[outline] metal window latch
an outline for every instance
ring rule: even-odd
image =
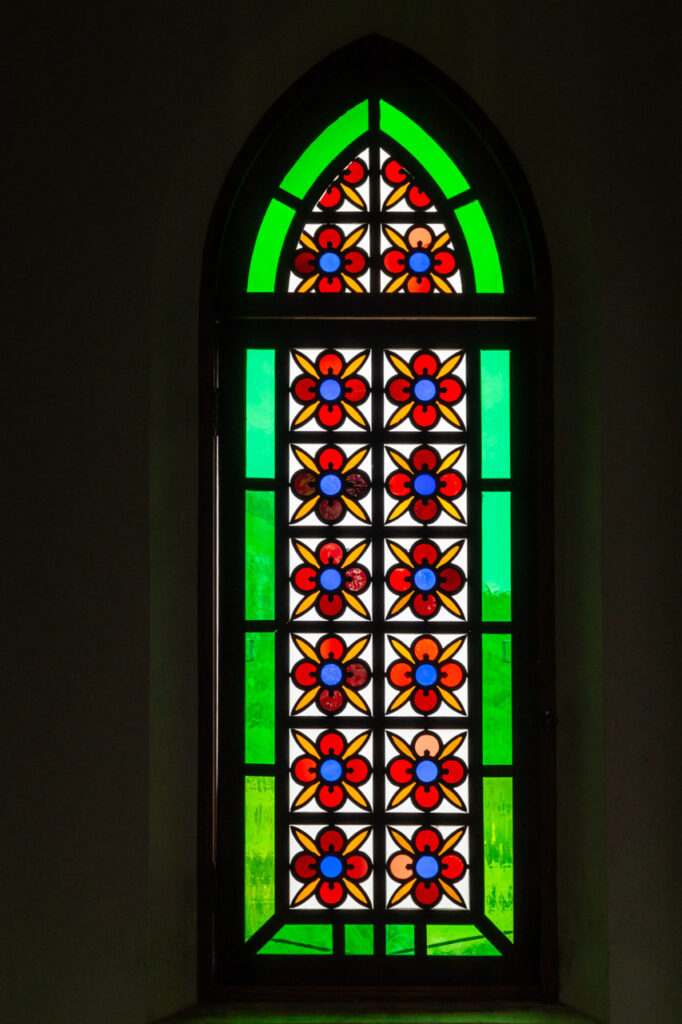
[[[545,709],[542,713],[542,728],[545,733],[549,733],[555,729],[559,721],[552,711]]]

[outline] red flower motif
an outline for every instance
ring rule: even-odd
[[[383,253],[383,269],[392,278],[384,289],[384,293],[391,293],[403,289],[412,293],[427,293],[432,291],[434,286],[442,292],[449,294],[454,292],[453,286],[446,279],[454,274],[456,270],[455,256],[452,248],[445,248],[451,240],[449,234],[446,230],[436,237],[430,228],[425,225],[413,226],[403,236],[389,225],[383,225],[384,234],[394,246]]]
[[[367,474],[357,468],[364,460],[370,449],[366,447],[358,450],[349,457],[337,446],[320,447],[313,458],[297,446],[291,445],[292,451],[303,468],[292,476],[290,484],[293,495],[303,500],[291,519],[295,523],[308,516],[314,510],[320,521],[326,524],[339,522],[348,511],[362,522],[369,522],[369,518],[359,501],[368,495],[371,484]]]
[[[463,878],[469,866],[461,854],[453,852],[454,847],[459,843],[466,830],[463,826],[444,839],[437,827],[418,828],[410,839],[396,829],[389,827],[389,833],[400,850],[389,858],[387,865],[389,877],[400,883],[389,899],[387,906],[391,909],[410,895],[417,906],[425,910],[437,906],[444,894],[449,900],[462,907],[466,905],[462,895],[453,883]]]
[[[314,289],[321,293],[338,293],[347,290],[359,293],[365,293],[365,287],[356,278],[366,270],[369,258],[364,250],[356,247],[367,231],[366,223],[355,229],[346,237],[340,226],[327,224],[319,227],[313,240],[304,230],[300,237],[301,248],[297,249],[294,258],[293,273],[302,279],[296,290],[300,294]]]
[[[340,175],[334,179],[317,203],[322,210],[330,211],[338,209],[346,199],[359,209],[366,209],[365,201],[357,190],[358,186],[362,185],[368,177],[368,169],[365,160],[359,157],[351,161]]]
[[[464,450],[464,446],[460,446],[441,458],[436,450],[428,445],[413,449],[407,458],[388,446],[386,450],[398,469],[389,475],[385,487],[390,497],[397,499],[387,518],[387,522],[391,522],[409,511],[413,519],[420,524],[429,524],[437,520],[443,510],[458,522],[465,522],[461,512],[451,499],[460,496],[466,488],[466,482],[462,474],[452,468]]]
[[[347,418],[363,429],[369,429],[369,423],[357,406],[366,402],[370,389],[366,378],[355,375],[369,357],[369,350],[361,351],[347,362],[338,351],[327,349],[318,355],[314,362],[301,351],[294,350],[291,355],[303,372],[294,379],[290,389],[294,401],[303,407],[293,420],[292,429],[299,428],[314,416],[321,429],[330,430],[338,428]]]
[[[371,907],[370,901],[364,890],[358,883],[369,877],[372,871],[372,863],[367,855],[358,851],[370,834],[371,828],[361,829],[348,840],[344,830],[338,827],[325,827],[319,830],[315,839],[295,826],[291,831],[304,852],[297,853],[291,861],[290,870],[295,879],[303,883],[291,902],[291,907],[298,907],[314,895],[321,906],[331,908],[341,905],[348,895],[364,906]]]
[[[442,649],[438,640],[431,636],[423,635],[416,638],[409,647],[400,638],[389,636],[389,642],[400,658],[388,666],[387,673],[388,683],[399,692],[387,709],[387,714],[396,711],[409,700],[415,712],[426,715],[437,713],[443,702],[460,714],[465,714],[465,709],[452,691],[462,686],[467,674],[463,664],[451,658],[463,645],[465,637],[458,637]]]
[[[294,589],[304,595],[292,614],[294,619],[302,615],[315,605],[318,614],[328,619],[334,619],[340,616],[346,607],[365,618],[369,618],[369,612],[357,595],[368,588],[371,578],[369,570],[358,561],[369,545],[369,541],[362,541],[348,551],[339,541],[321,541],[314,552],[301,541],[294,539],[293,544],[304,563],[295,568],[291,578]]]
[[[461,401],[465,393],[464,381],[451,373],[462,361],[464,352],[456,352],[442,362],[437,354],[429,350],[421,350],[410,359],[409,364],[396,353],[387,351],[386,356],[398,373],[388,380],[385,390],[388,401],[398,407],[388,420],[387,427],[392,429],[409,416],[415,428],[422,430],[432,429],[442,417],[452,426],[463,430],[463,422],[452,407]]]
[[[458,541],[442,552],[437,544],[430,541],[416,541],[408,552],[394,541],[388,541],[388,546],[400,563],[390,567],[385,578],[389,589],[399,595],[387,614],[387,619],[395,616],[409,604],[413,613],[423,619],[432,618],[443,607],[456,617],[464,618],[463,611],[451,595],[463,590],[466,580],[465,571],[451,563],[463,546],[463,541]]]
[[[388,210],[403,198],[413,210],[418,211],[426,210],[433,205],[429,196],[416,185],[414,179],[397,160],[389,157],[382,166],[381,170],[382,178],[392,189],[383,204],[383,209]]]
[[[344,709],[348,703],[364,714],[370,714],[370,709],[358,691],[366,687],[371,677],[371,670],[367,662],[358,658],[369,642],[369,636],[360,637],[348,647],[342,637],[335,635],[324,635],[314,647],[302,637],[294,635],[292,639],[303,656],[293,667],[291,677],[295,685],[304,691],[292,709],[292,714],[300,713],[314,701],[319,711],[327,715],[335,715]]]
[[[294,730],[292,735],[304,753],[295,759],[290,770],[293,780],[303,787],[293,803],[292,810],[299,810],[314,798],[321,809],[328,811],[339,810],[348,799],[362,810],[370,810],[370,803],[358,787],[366,782],[372,771],[369,761],[358,753],[367,742],[372,733],[368,731],[358,735],[348,742],[341,733],[331,730],[319,734],[315,743],[301,732]]]
[[[459,734],[444,745],[436,733],[425,731],[420,733],[409,743],[398,735],[388,732],[388,737],[400,756],[394,757],[387,766],[386,773],[391,783],[398,787],[388,804],[388,810],[396,808],[410,797],[414,806],[421,811],[431,811],[439,807],[444,798],[461,811],[467,811],[464,802],[454,789],[465,781],[468,773],[467,767],[461,759],[452,756],[465,740],[466,733]]]

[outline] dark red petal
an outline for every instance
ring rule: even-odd
[[[415,899],[420,905],[429,907],[435,905],[439,900],[441,896],[441,892],[440,888],[435,882],[429,881],[419,881],[413,890]]]
[[[439,512],[439,507],[433,499],[418,499],[412,507],[412,510],[417,519],[423,522],[429,522],[435,518]]]
[[[455,853],[447,853],[442,857],[440,874],[445,878],[451,880],[456,880],[462,877],[466,870],[466,865],[462,857]]]
[[[353,275],[357,275],[362,273],[366,266],[366,257],[362,251],[356,249],[348,251],[344,255],[344,269],[346,273]]]
[[[324,427],[333,428],[337,426],[342,420],[344,415],[343,411],[339,405],[335,405],[323,404],[318,408],[317,413],[320,422]]]
[[[441,802],[442,798],[439,788],[435,785],[418,785],[415,790],[413,796],[418,807],[423,810],[430,810],[436,807]]]
[[[405,592],[411,588],[411,579],[412,575],[410,570],[403,566],[399,566],[389,573],[388,582],[389,586],[396,592]]]
[[[464,489],[465,483],[464,479],[460,473],[456,471],[450,471],[443,474],[439,477],[439,485],[440,493],[446,497],[455,497],[461,493]]]
[[[302,591],[313,591],[317,585],[317,570],[307,565],[301,567],[295,572],[294,579],[294,585]]]
[[[389,159],[382,169],[384,178],[391,184],[400,184],[407,180],[407,173],[400,163],[394,159]]]
[[[399,661],[392,664],[389,669],[389,680],[392,685],[398,688],[403,688],[413,683],[412,672],[412,666],[406,662]]]
[[[345,898],[345,889],[340,882],[336,881],[330,882],[324,881],[319,887],[319,895],[322,902],[327,906],[335,906],[342,902]]]
[[[317,484],[317,476],[308,470],[301,470],[294,474],[292,481],[292,487],[295,493],[302,497],[310,497],[316,492]]]
[[[327,809],[335,809],[342,805],[345,799],[345,794],[341,786],[337,785],[323,785],[318,790],[316,795],[320,805]]]
[[[339,689],[331,690],[323,689],[318,696],[318,701],[319,705],[325,712],[332,713],[338,711],[342,706],[344,702],[344,695]]]
[[[361,880],[369,875],[370,871],[370,862],[368,857],[362,853],[353,853],[346,858],[346,866],[345,875],[352,880]]]
[[[342,832],[338,829],[332,827],[324,830],[317,838],[317,843],[320,849],[325,853],[341,852],[345,844],[345,838]]]
[[[390,494],[397,497],[404,497],[412,493],[413,476],[401,470],[393,472],[388,478],[387,485]]]
[[[292,866],[292,870],[295,876],[302,880],[307,880],[311,879],[317,875],[317,870],[318,858],[306,852],[302,853],[295,857]]]
[[[441,676],[440,683],[446,687],[454,689],[460,686],[464,680],[464,671],[461,665],[457,662],[444,664],[441,669]]]
[[[454,272],[456,265],[454,255],[445,249],[436,253],[434,261],[436,273],[442,276],[449,276]]]
[[[338,186],[333,185],[328,188],[319,201],[319,205],[326,209],[334,209],[341,204],[342,198],[342,194]]]
[[[340,733],[333,731],[328,731],[319,738],[318,744],[318,748],[323,756],[340,756],[346,745],[343,737]]]
[[[365,496],[369,489],[369,479],[365,473],[361,471],[348,473],[344,481],[343,488],[343,493],[349,497],[355,499],[361,499]]]
[[[341,614],[343,610],[343,601],[339,594],[322,594],[318,601],[318,609],[323,616],[329,618],[334,618]]]
[[[466,775],[466,767],[462,761],[458,758],[448,758],[441,763],[442,777],[445,782],[451,785],[455,786],[461,783]]]
[[[366,666],[360,662],[352,662],[346,666],[346,684],[354,688],[358,689],[362,687],[367,683],[369,676],[369,672]]]
[[[316,459],[319,468],[323,470],[339,470],[345,461],[344,453],[338,448],[334,446],[329,446],[320,451]]]
[[[395,377],[389,382],[388,389],[388,394],[391,400],[398,404],[405,402],[410,398],[411,383],[407,378],[401,377]]]
[[[435,710],[440,703],[440,698],[436,690],[433,688],[426,689],[418,688],[413,695],[412,700],[416,710],[420,713],[428,714]]]
[[[421,853],[435,853],[439,848],[441,844],[441,838],[439,834],[435,829],[427,828],[422,828],[415,835],[413,841],[415,848]]]
[[[394,759],[389,763],[387,771],[390,779],[397,785],[405,785],[413,780],[414,763],[408,759],[403,757],[399,757]]]
[[[318,281],[316,286],[319,292],[324,293],[340,293],[343,289],[343,284],[339,276],[332,277],[328,276],[323,276]]]
[[[457,377],[447,377],[440,381],[440,390],[439,397],[441,401],[447,404],[455,403],[460,400],[463,394],[463,386]]]
[[[439,588],[448,593],[455,593],[462,589],[464,582],[462,574],[455,567],[443,567],[439,573]]]
[[[418,594],[414,597],[413,606],[413,610],[419,617],[428,618],[434,615],[438,608],[438,602],[436,598],[433,594],[428,595]]]
[[[306,687],[313,685],[317,682],[317,668],[312,662],[304,661],[298,664],[294,670],[294,677],[296,682],[299,686]]]
[[[410,276],[407,280],[406,287],[408,292],[413,293],[429,293],[432,289],[432,284],[431,279],[427,276]]]
[[[421,447],[414,452],[411,458],[412,466],[418,471],[430,471],[435,470],[438,462],[438,455],[432,448],[426,447]]]
[[[312,274],[315,270],[315,254],[308,250],[300,250],[295,254],[294,265],[295,269],[299,274],[306,275]]]
[[[344,589],[353,593],[360,593],[365,590],[368,584],[368,579],[367,574],[364,569],[358,566],[352,566],[345,570],[345,576]]]
[[[431,203],[430,197],[416,186],[412,186],[408,192],[408,200],[411,205],[420,209],[428,207]]]
[[[436,421],[438,417],[438,412],[433,405],[425,405],[419,404],[414,407],[412,411],[412,415],[415,425],[422,429],[429,429]]]
[[[344,398],[351,403],[359,403],[367,396],[367,384],[361,377],[352,377],[345,381],[345,391]]]
[[[431,565],[435,564],[439,557],[439,551],[434,545],[428,542],[422,542],[415,545],[411,552],[412,558],[417,565],[426,564]]]
[[[301,783],[305,784],[313,782],[317,777],[318,762],[314,759],[306,755],[303,755],[296,759],[292,767],[294,778]]]
[[[365,759],[361,757],[352,757],[346,761],[345,778],[350,782],[355,785],[363,783],[369,777],[369,766]]]
[[[310,377],[300,377],[295,383],[293,388],[295,396],[300,402],[305,403],[313,400],[316,396],[316,383],[314,379]]]
[[[320,562],[324,565],[337,565],[343,560],[344,554],[343,548],[337,542],[329,542],[324,544],[320,547],[318,555]]]
[[[341,246],[343,239],[339,230],[333,227],[323,227],[317,232],[316,240],[319,247],[323,249],[337,249]]]
[[[320,642],[318,650],[320,655],[323,660],[339,660],[343,655],[345,651],[345,645],[337,636],[327,636]]]
[[[390,275],[399,275],[405,271],[405,255],[404,251],[397,249],[390,249],[383,254],[383,260],[384,268]]]
[[[322,520],[329,523],[337,522],[342,516],[345,510],[343,505],[339,499],[333,499],[321,498],[317,506],[317,511]]]
[[[363,162],[359,160],[352,160],[343,173],[342,177],[347,183],[355,185],[361,183],[367,175],[367,170]]]

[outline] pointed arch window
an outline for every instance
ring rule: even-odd
[[[549,295],[539,230],[524,181],[501,141],[463,96],[412,55],[405,75],[405,51],[371,39],[328,60],[278,106],[227,181],[207,249],[205,307],[214,326],[216,364],[206,347],[206,377],[217,367],[219,413],[213,452],[219,477],[218,572],[217,772],[210,768],[210,861],[216,877],[205,934],[218,984],[312,985],[323,962],[327,984],[413,983],[548,994],[552,976],[549,898],[551,754],[540,727],[541,711],[549,707],[551,609],[545,601],[550,569],[541,507],[547,493],[538,470],[547,418],[541,390],[547,332],[543,309]]]

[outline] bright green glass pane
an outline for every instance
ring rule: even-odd
[[[328,126],[311,142],[288,172],[281,184],[281,188],[295,196],[302,199],[325,168],[352,142],[368,130],[368,101],[364,100],[343,114]]]
[[[274,633],[247,632],[245,639],[245,760],[247,764],[274,764]]]
[[[482,495],[482,615],[483,621],[509,621],[511,617],[511,508],[509,492],[484,491]]]
[[[485,214],[479,202],[475,201],[454,210],[465,238],[473,266],[476,293],[503,293],[504,289],[502,272],[496,245],[493,234]]]
[[[246,478],[273,478],[275,474],[275,350],[248,349],[247,354],[246,377]]]
[[[419,161],[424,168],[429,172],[448,199],[453,198],[469,188],[469,184],[455,163],[435,140],[413,120],[386,101],[380,100],[380,128],[394,139]]]
[[[246,491],[245,507],[245,614],[247,619],[274,619],[274,493],[270,491]]]
[[[414,955],[414,925],[408,924],[386,924],[386,955]]]
[[[483,778],[484,869],[485,914],[512,942],[514,935],[513,804],[513,783],[511,778]]]
[[[251,258],[247,284],[247,292],[269,293],[274,292],[278,263],[285,236],[293,218],[295,210],[273,198],[268,206],[258,233]]]
[[[427,925],[427,955],[442,956],[497,956],[501,955],[492,943],[473,925]]]
[[[510,355],[508,350],[482,350],[481,355],[481,432],[482,454],[482,477],[487,478],[507,478],[510,474],[510,392],[509,363]]]
[[[275,851],[274,836],[275,790],[274,778],[263,776],[246,776],[245,781],[245,865],[244,884],[245,940],[254,934],[272,915],[275,909]]]
[[[507,634],[483,634],[482,641],[482,758],[484,765],[510,765],[512,761],[511,681],[511,636]]]
[[[331,954],[333,950],[332,924],[286,924],[259,950],[259,954],[296,955],[316,955]]]
[[[345,953],[348,955],[372,955],[374,951],[374,934],[373,925],[369,924],[346,924],[344,930]]]

